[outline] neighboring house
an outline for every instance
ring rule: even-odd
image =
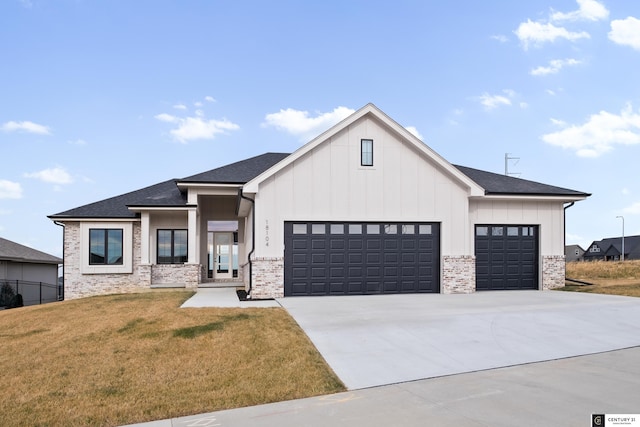
[[[583,257],[585,250],[579,245],[569,245],[565,247],[565,258],[566,262],[583,261]]]
[[[599,241],[594,241],[585,252],[583,257],[585,261],[603,260],[608,261],[620,260],[622,252],[622,237],[616,237],[612,238],[606,238]],[[640,259],[640,236],[636,235],[637,236],[624,236],[624,259],[629,260]]]
[[[589,194],[451,164],[372,104],[367,105],[291,154],[268,153],[192,176],[163,183],[49,216],[64,228],[65,288],[67,298],[164,286],[194,287],[214,281],[238,281],[254,299],[306,295],[339,295],[395,293],[461,293],[497,289],[546,289],[564,286],[564,204],[585,199]]]
[[[21,294],[24,305],[31,305],[59,300],[58,273],[58,266],[63,263],[62,259],[14,242],[0,238],[0,285],[10,286],[12,290],[12,295]]]

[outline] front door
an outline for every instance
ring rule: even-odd
[[[215,279],[227,279],[233,277],[233,248],[234,242],[233,233],[229,232],[214,232],[214,266],[213,271]]]

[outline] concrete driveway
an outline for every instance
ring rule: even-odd
[[[494,291],[463,295],[424,294],[334,297],[305,297],[285,298],[277,300],[297,321],[335,372],[351,390],[455,374],[596,353],[640,345],[640,298],[550,291]]]

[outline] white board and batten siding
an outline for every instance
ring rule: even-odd
[[[467,255],[474,249],[468,236],[472,233],[469,219],[468,190],[425,154],[374,118],[365,116],[351,124],[260,183],[256,198],[256,257],[281,257],[283,253],[284,221],[349,221],[400,222],[404,221],[441,223],[442,255]],[[361,166],[361,139],[373,139],[373,166]]]

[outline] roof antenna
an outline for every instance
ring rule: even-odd
[[[505,167],[505,176],[515,176],[519,177],[522,173],[514,172],[509,172],[509,162],[511,161],[515,161],[512,165],[517,165],[520,159],[519,157],[509,157],[510,153],[505,153],[505,157],[504,161]]]

